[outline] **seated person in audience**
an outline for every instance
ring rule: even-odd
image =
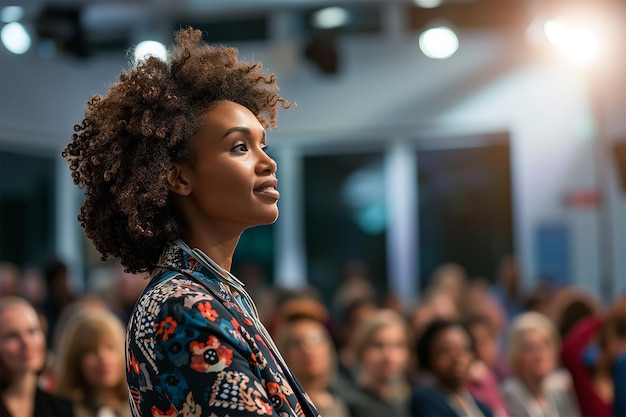
[[[287,364],[309,396],[319,412],[321,416],[338,417],[349,417],[349,413],[346,405],[342,398],[332,391],[331,384],[337,372],[337,361],[333,343],[328,331],[321,322],[311,316],[303,315],[294,315],[285,318],[276,333],[276,341],[278,349],[282,353]]]
[[[618,357],[613,367],[614,391],[613,417],[626,417],[626,350],[624,350]]]
[[[435,319],[425,329],[417,344],[417,354],[420,371],[428,374],[429,378],[423,378],[413,391],[410,403],[410,415],[416,417],[448,416],[453,417],[469,416],[476,417],[493,417],[492,412],[485,405],[473,398],[466,387],[469,375],[470,366],[475,359],[473,338],[471,334],[464,325],[457,321],[444,319]]]
[[[618,299],[603,315],[592,315],[581,320],[566,334],[561,351],[561,360],[564,367],[571,373],[582,416],[606,417],[613,416],[614,389],[613,368],[620,354],[626,347],[626,295]]]
[[[14,296],[0,297],[0,416],[19,417],[34,417],[38,416],[57,417],[66,417],[75,415],[70,401],[48,392],[41,388],[39,381],[39,374],[44,368],[46,357],[46,338],[38,314],[29,302],[24,299]]]
[[[471,364],[468,379],[466,386],[472,396],[487,406],[493,413],[495,417],[508,417],[509,415],[503,395],[500,388],[500,382],[494,370],[499,364],[501,359],[499,333],[494,324],[488,317],[482,314],[469,314],[463,322],[474,338],[476,358]]]
[[[355,386],[351,389],[345,389],[343,396],[348,405],[352,417],[404,417],[409,414],[408,401],[410,390],[407,375],[407,368],[409,364],[410,354],[408,327],[403,317],[395,311],[390,309],[381,309],[370,316],[356,328],[352,342],[353,351],[356,367]]]
[[[507,405],[512,416],[539,417],[551,416],[574,417],[580,415],[569,372],[558,368],[559,339],[557,329],[547,317],[537,312],[527,312],[517,316],[511,325],[508,341],[508,356],[514,374],[506,379],[503,385],[503,391]]]
[[[58,392],[73,400],[76,413],[82,417],[95,417],[110,416],[123,417],[131,415],[125,377],[125,359],[124,346],[125,330],[119,318],[110,310],[101,308],[88,310],[77,310],[68,320],[61,333],[55,366],[57,376]]]

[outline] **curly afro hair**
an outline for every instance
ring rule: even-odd
[[[265,128],[275,128],[278,106],[287,109],[292,104],[279,95],[275,75],[263,73],[261,63],[247,63],[238,60],[238,51],[234,48],[208,45],[202,39],[202,31],[187,27],[176,32],[175,42],[168,52],[169,63],[154,57],[139,61],[133,68],[122,72],[105,97],[96,94],[88,101],[84,121],[75,126],[71,141],[61,154],[69,164],[74,182],[86,192],[78,219],[87,235],[105,260],[112,256],[120,258],[127,271],[136,273],[152,271],[166,245],[182,235],[182,227],[170,199],[165,172],[172,163],[191,159],[190,139],[199,130],[202,117],[211,105],[219,101],[232,101],[247,107]]]

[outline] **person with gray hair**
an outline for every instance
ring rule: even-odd
[[[562,416],[572,417],[581,416],[573,389],[571,377],[566,370],[559,368],[558,357],[560,342],[557,329],[547,317],[537,312],[527,312],[520,315],[512,322],[508,337],[508,356],[513,374],[503,382],[503,394],[511,415],[515,417],[557,417]]]

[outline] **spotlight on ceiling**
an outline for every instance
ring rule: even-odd
[[[7,23],[16,22],[22,20],[24,15],[24,11],[23,7],[19,6],[4,6],[0,12],[0,19],[3,23]]]
[[[432,59],[446,59],[453,55],[458,49],[459,45],[459,41],[457,36],[453,30],[445,26],[441,26],[428,29],[421,33],[419,37],[419,46],[423,53],[428,57]]]
[[[594,33],[583,27],[576,26],[562,18],[557,18],[546,21],[544,28],[545,36],[550,42],[560,48],[569,59],[575,62],[589,62],[595,55],[598,48],[598,41]]]
[[[24,54],[30,49],[31,43],[31,37],[23,25],[18,22],[12,22],[5,25],[0,32],[0,37],[4,46],[11,52],[15,54]]]
[[[349,23],[351,19],[351,15],[349,11],[340,7],[329,7],[318,10],[311,16],[311,25],[317,29],[335,29],[344,26]]]
[[[413,0],[414,4],[422,8],[435,8],[440,6],[443,2],[443,0]]]
[[[150,56],[154,56],[164,61],[168,60],[167,59],[167,51],[166,47],[163,43],[151,40],[146,40],[141,42],[135,47],[134,54],[134,58],[135,64],[142,60],[146,59]]]

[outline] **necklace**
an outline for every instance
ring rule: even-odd
[[[174,243],[191,256],[197,260],[214,273],[222,282],[236,290],[243,298],[248,308],[242,303],[238,297],[232,296],[244,312],[249,312],[255,326],[260,333],[264,340],[271,348],[279,360],[284,372],[291,372],[269,333],[259,318],[258,310],[252,298],[244,288],[245,284],[230,272],[219,265],[209,256],[201,250],[197,248],[192,248],[181,239],[177,239]]]

